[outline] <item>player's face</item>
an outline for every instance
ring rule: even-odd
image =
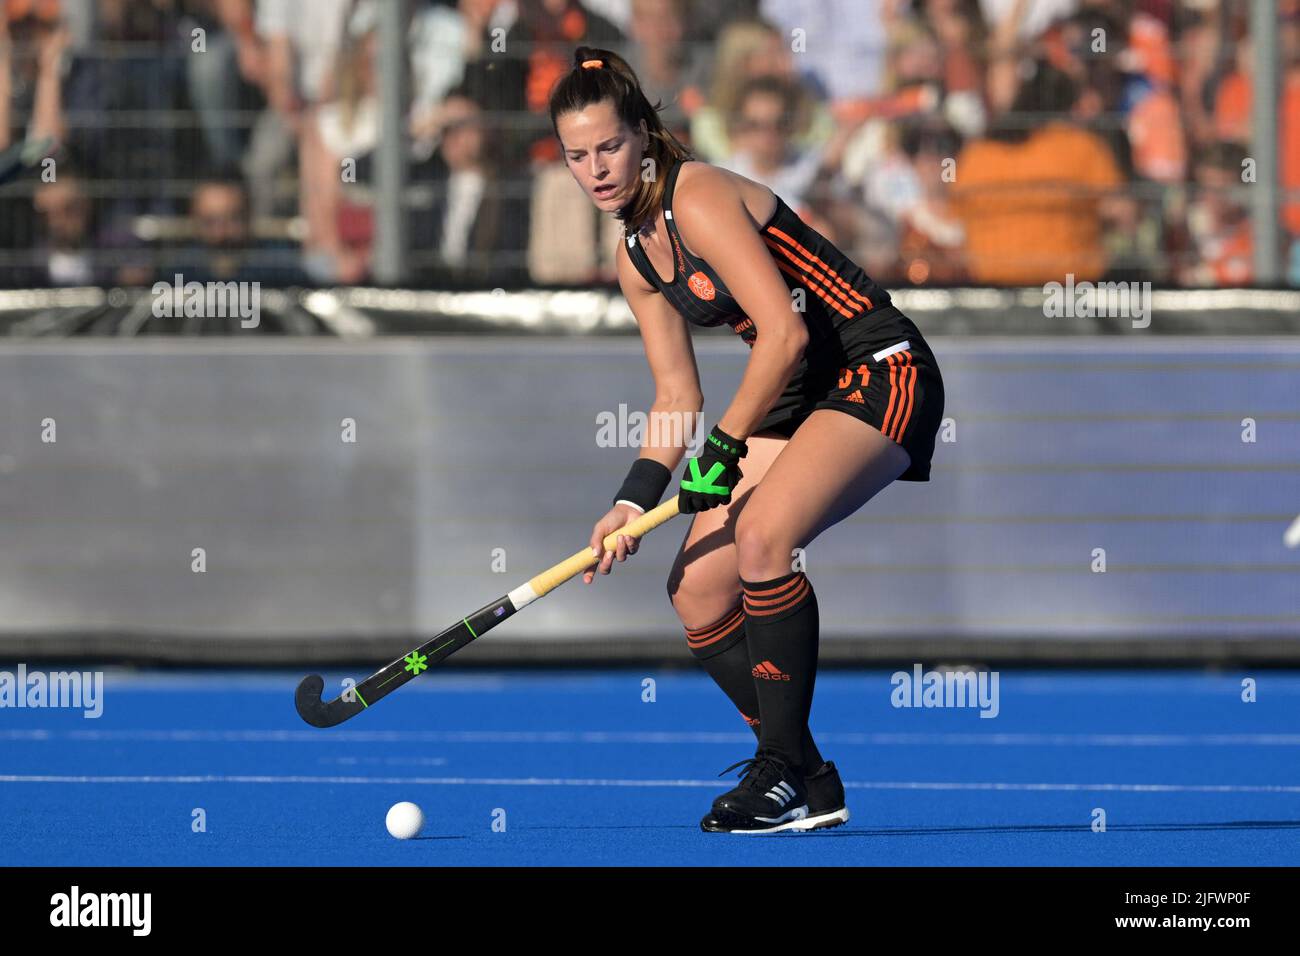
[[[619,118],[611,101],[603,101],[558,117],[556,124],[566,162],[575,179],[600,210],[612,212],[620,208],[632,198],[640,182],[642,158],[648,139],[643,130],[630,130]]]

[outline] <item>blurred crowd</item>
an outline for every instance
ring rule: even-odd
[[[405,10],[407,245],[412,286],[611,283],[618,223],[598,215],[565,170],[545,112],[549,92],[579,43],[616,49],[630,61],[670,127],[700,157],[765,183],[885,285],[1030,284],[1064,280],[1147,279],[1162,285],[1215,286],[1254,283],[1253,188],[1275,170],[1283,187],[1280,248],[1286,282],[1300,286],[1300,0],[1278,0],[1279,93],[1276,158],[1251,153],[1253,54],[1246,0],[410,0]],[[381,0],[0,0],[0,148],[48,136],[61,143],[52,174],[0,188],[0,286],[140,285],[173,278],[325,284],[365,282],[374,270],[376,152],[380,140]]]

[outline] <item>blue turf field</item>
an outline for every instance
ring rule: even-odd
[[[1002,672],[999,716],[982,720],[975,711],[894,709],[888,671],[825,672],[819,677],[812,725],[824,751],[842,770],[853,820],[837,830],[762,838],[701,833],[696,824],[714,795],[730,786],[713,775],[753,751],[752,735],[708,679],[694,672],[443,672],[424,676],[350,722],[332,730],[310,729],[295,714],[291,697],[300,674],[231,672],[109,672],[102,718],[55,710],[0,709],[0,863],[7,865],[385,865],[612,864],[1047,865],[1300,865],[1300,674],[1293,672]],[[386,835],[386,808],[401,799],[419,802],[428,816],[424,838],[402,843]],[[1241,679],[1258,681],[1258,703],[1241,702]],[[191,810],[206,811],[207,833],[191,833]],[[1107,833],[1090,832],[1093,809],[1107,812]],[[656,702],[642,702],[642,680],[654,677]],[[505,833],[491,829],[496,809],[505,810]],[[326,684],[332,697],[343,674],[330,674]]]

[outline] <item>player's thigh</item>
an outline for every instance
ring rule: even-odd
[[[825,530],[852,514],[907,469],[911,461],[907,451],[872,426],[850,415],[829,408],[814,411],[795,433],[767,471],[764,481],[747,502],[743,533],[769,546],[804,547]]]
[[[772,432],[761,432],[747,439],[748,453],[740,464],[742,476],[733,492],[732,502],[695,514],[679,549],[668,578],[668,590],[675,603],[700,605],[694,612],[707,616],[716,605],[717,611],[713,618],[693,623],[702,626],[732,608],[740,592],[735,545],[735,528],[739,516],[789,439]]]

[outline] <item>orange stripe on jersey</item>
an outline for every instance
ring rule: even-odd
[[[891,396],[890,407],[886,414],[883,430],[884,434],[896,441],[900,441],[907,421],[910,417],[914,393],[916,370],[912,364],[910,352],[903,352],[887,357],[891,367]],[[897,393],[892,389],[897,374]],[[894,399],[896,393],[898,401],[895,408]]]
[[[910,351],[902,353],[906,357],[906,365],[902,374],[907,378],[906,391],[906,401],[901,416],[901,421],[897,424],[895,440],[901,442],[914,407],[914,393],[918,372],[917,368],[912,364]]]
[[[888,437],[892,437],[890,423],[893,417],[898,395],[898,368],[895,362],[895,356],[891,355],[886,358],[889,365],[889,373],[890,391],[888,404],[882,424],[882,432]]]
[[[809,263],[801,259],[783,246],[764,236],[764,241],[774,253],[778,253],[799,268],[801,272],[821,283],[826,289],[847,307],[852,310],[861,311],[861,306],[846,297],[840,290],[836,288],[826,276]]]
[[[831,267],[783,231],[775,227],[768,227],[767,231],[781,238],[808,258],[822,266],[849,294],[866,305],[868,309],[872,308],[872,304],[868,298],[860,294]]]
[[[846,281],[830,266],[781,230],[772,227],[771,231],[785,240],[810,259],[823,267],[826,271],[843,289],[849,295],[871,308],[872,304],[868,298],[862,295]]]
[[[850,319],[855,317],[855,313],[849,311],[835,300],[827,296],[822,290],[812,283],[803,275],[797,272],[778,259],[774,258],[775,263],[779,269],[792,277],[798,282],[806,284],[812,292],[845,317]]]
[[[852,311],[863,312],[862,306],[850,299],[832,284],[828,278],[809,263],[800,259],[789,250],[764,236],[764,240],[772,250],[780,253],[803,271],[820,280],[833,295]]]

